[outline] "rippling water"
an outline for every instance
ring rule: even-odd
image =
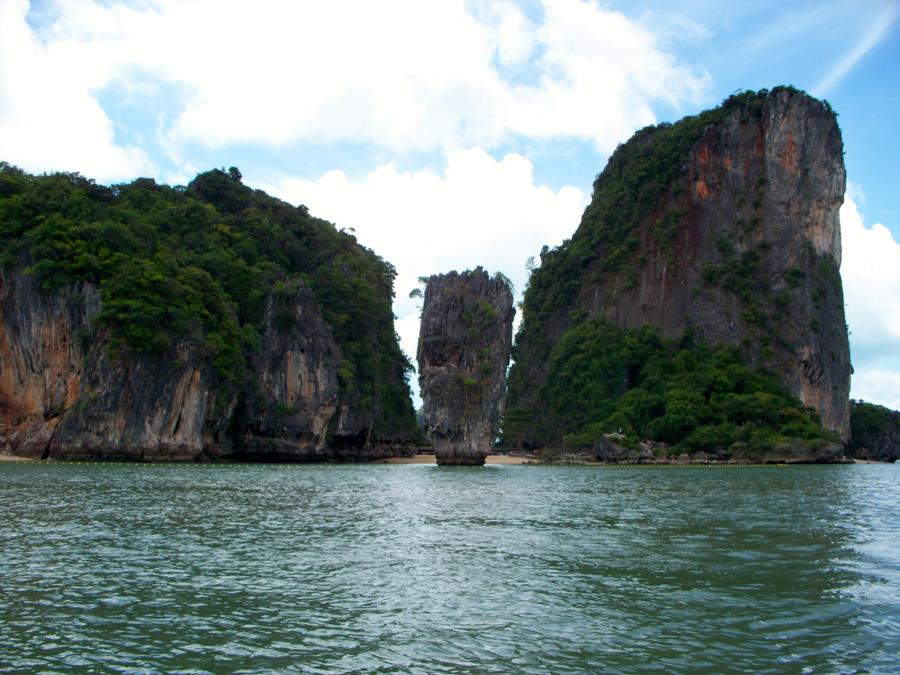
[[[496,466],[457,469],[423,465],[356,466],[4,464],[0,466],[0,670],[255,671],[569,672],[606,670],[896,671],[900,666],[900,466],[612,468]]]

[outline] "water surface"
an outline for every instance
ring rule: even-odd
[[[718,467],[629,468],[494,466],[482,468],[442,468],[426,465],[326,466],[1,463],[0,473],[0,670],[205,671],[549,672],[667,670],[775,672],[897,671],[900,661],[900,466]]]

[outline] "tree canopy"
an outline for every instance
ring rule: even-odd
[[[238,168],[201,173],[187,187],[162,185],[146,178],[107,187],[74,173],[30,175],[6,163],[0,163],[0,263],[6,268],[24,264],[47,292],[78,280],[96,284],[101,290],[102,312],[97,320],[109,329],[115,350],[162,354],[177,340],[192,340],[215,367],[224,386],[234,386],[246,371],[249,353],[260,345],[266,296],[301,283],[309,286],[343,353],[341,395],[370,404],[376,397],[384,403],[383,431],[415,428],[407,380],[411,365],[398,346],[391,305],[395,272],[391,265],[328,222],[310,216],[305,206],[295,207],[242,184]]]

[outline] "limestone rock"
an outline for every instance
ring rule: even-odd
[[[472,271],[430,276],[425,292],[418,350],[419,378],[424,405],[424,421],[439,464],[482,464],[498,431],[512,338],[513,298],[508,282],[500,275],[492,277],[480,267]]]
[[[107,335],[92,324],[100,309],[100,291],[90,283],[75,284],[51,293],[41,292],[33,276],[18,271],[0,273],[0,431],[0,443],[9,453],[37,458],[80,459],[189,460],[197,458],[219,429],[208,413],[215,405],[215,395],[210,388],[210,374],[197,366],[192,347],[176,343],[163,358],[140,357],[127,360],[114,359],[109,355]]]
[[[262,349],[253,356],[253,367],[257,389],[256,396],[243,397],[238,417],[245,423],[240,438],[242,455],[261,460],[327,459],[326,433],[338,407],[338,372],[342,359],[341,351],[316,306],[312,292],[303,285],[287,301],[278,301],[271,294],[266,300],[265,321],[266,330],[262,337]]]
[[[26,457],[75,460],[194,461],[224,457],[273,461],[372,460],[401,453],[403,440],[373,442],[370,437],[377,409],[361,410],[351,402],[340,403],[338,376],[344,358],[310,291],[302,284],[278,314],[273,295],[267,298],[261,350],[252,355],[246,381],[228,384],[220,382],[213,367],[190,341],[176,342],[164,355],[115,354],[107,331],[94,325],[101,308],[100,289],[89,283],[75,284],[47,293],[21,268],[0,272],[0,452]]]
[[[628,460],[629,451],[622,443],[625,437],[620,434],[611,433],[602,435],[594,444],[594,454],[597,461],[612,463],[622,462]]]
[[[565,252],[583,251],[572,265],[554,251],[543,251],[542,264],[526,293],[524,327],[517,341],[517,359],[510,381],[510,406],[527,409],[547,375],[552,348],[573,323],[573,317],[604,319],[625,330],[654,325],[665,338],[676,338],[688,330],[710,343],[737,347],[751,366],[762,366],[779,375],[793,395],[818,412],[823,426],[848,439],[850,427],[848,401],[851,367],[839,266],[841,261],[839,213],[845,187],[842,138],[834,114],[828,105],[791,88],[780,88],[709,112],[707,125],[691,127],[691,119],[666,127],[641,130],[616,153],[595,184],[595,199],[634,199],[633,219],[611,224],[607,212],[592,204]],[[657,184],[659,177],[638,181],[634,194],[613,198],[603,191],[606,178],[627,170],[623,163],[648,152],[659,153],[659,164],[675,161],[670,183]],[[699,129],[685,151],[670,159],[672,145],[651,145],[657,134],[675,130],[668,138],[686,138],[691,128]],[[538,307],[545,313],[535,327],[527,308]]]

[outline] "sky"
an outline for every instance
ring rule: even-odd
[[[526,260],[572,235],[590,198],[591,185],[614,149],[640,127],[701,112],[739,90],[790,84],[831,102],[842,129],[849,186],[841,212],[843,247],[842,271],[854,369],[851,395],[900,409],[900,68],[900,0],[746,0],[741,2],[621,0],[328,0],[134,0],[0,0],[0,159],[32,172],[75,171],[106,184],[147,176],[172,184],[187,184],[199,171],[238,165],[244,181],[355,232],[359,240],[397,267],[395,323],[405,351],[414,361],[420,301],[407,297],[422,275],[481,267],[508,275],[520,297],[527,280]]]

